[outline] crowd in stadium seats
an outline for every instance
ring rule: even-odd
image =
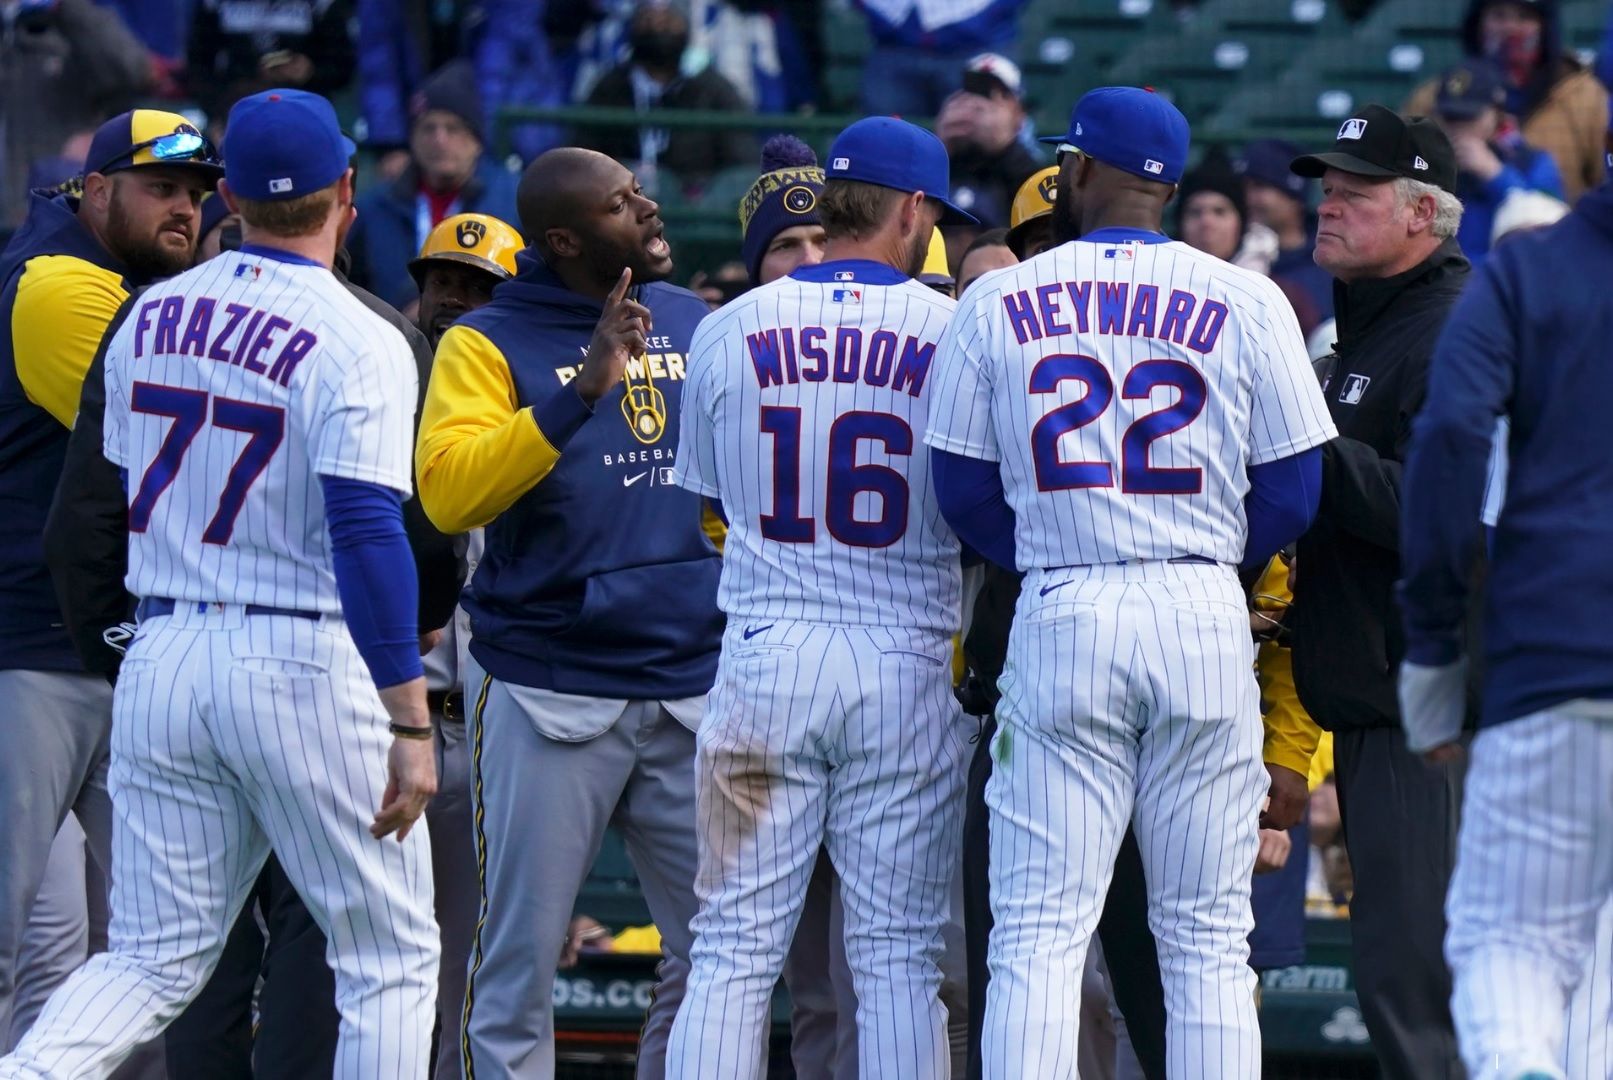
[[[412,322],[422,317],[421,249],[471,214],[518,226],[517,192],[524,166],[551,148],[578,145],[614,157],[663,203],[718,209],[745,234],[702,265],[680,263],[678,276],[715,310],[766,279],[761,268],[775,244],[823,255],[817,218],[792,225],[779,208],[781,183],[765,191],[767,176],[823,175],[807,145],[775,135],[832,108],[923,118],[943,143],[950,163],[950,200],[979,221],[939,229],[925,283],[961,293],[982,273],[1026,259],[1048,246],[1058,159],[1073,148],[1037,140],[1039,122],[1097,80],[1047,48],[1057,31],[1104,60],[1093,68],[1148,77],[1148,39],[1259,50],[1289,31],[1235,29],[1267,16],[1261,0],[1179,0],[1159,23],[1149,0],[1028,0],[580,0],[20,0],[0,0],[0,241],[26,221],[32,192],[65,194],[108,163],[91,159],[91,137],[108,117],[141,107],[173,110],[218,144],[233,103],[269,87],[300,87],[332,98],[359,147],[357,214],[345,239],[346,277]],[[1334,47],[1344,56],[1358,27],[1364,41],[1398,43],[1404,27],[1425,25],[1389,16],[1426,7],[1439,13],[1431,36],[1452,49],[1426,71],[1399,71],[1383,104],[1404,116],[1429,116],[1455,153],[1460,255],[1477,268],[1507,236],[1553,223],[1606,180],[1613,37],[1595,54],[1568,42],[1563,13],[1583,0],[1314,0],[1346,28]],[[1316,261],[1318,184],[1290,168],[1316,127],[1357,114],[1366,97],[1338,109],[1317,100],[1328,84],[1293,78],[1298,65],[1272,68],[1271,83],[1223,77],[1245,61],[1208,71],[1169,67],[1157,87],[1216,133],[1182,176],[1169,217],[1174,239],[1272,280],[1290,303],[1314,360],[1335,353],[1343,291]],[[1353,881],[1344,851],[1330,742],[1301,755],[1310,793],[1308,825],[1263,835],[1260,868],[1273,876],[1254,901],[1268,966],[1290,963],[1303,911],[1347,904]],[[1290,560],[1279,557],[1259,584],[1250,623],[1261,642],[1263,708],[1300,712],[1291,671],[1281,678]],[[210,196],[196,233],[214,254],[240,242],[239,221]],[[1246,107],[1248,91],[1295,99],[1311,126],[1241,121],[1280,114]],[[612,940],[612,930],[580,916],[566,938],[566,964]],[[838,34],[859,33],[858,70],[836,65]],[[504,109],[575,107],[585,112],[503,120]],[[667,122],[678,111],[730,115],[691,125]],[[1143,40],[1104,39],[1110,22]],[[678,220],[669,213],[666,240],[678,251]],[[638,114],[626,124],[601,110]]]

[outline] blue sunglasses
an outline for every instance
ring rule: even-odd
[[[189,161],[209,165],[220,165],[221,161],[211,143],[203,136],[189,132],[175,132],[143,141],[120,153],[90,172],[102,172],[126,158],[131,159],[142,150],[150,149],[153,158],[164,162]]]

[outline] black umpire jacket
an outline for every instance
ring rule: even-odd
[[[135,601],[123,588],[127,562],[127,502],[118,470],[103,456],[104,358],[106,345],[135,303],[138,292],[127,301],[110,324],[85,379],[76,420],[44,533],[46,558],[67,628],[88,670],[114,680],[123,655],[103,642],[103,631],[132,618]],[[415,496],[404,504],[404,519],[419,578],[419,624],[422,630],[442,627],[452,618],[465,572],[463,543],[437,531],[426,518]],[[385,302],[342,278],[343,284],[356,298],[403,333],[416,358],[422,398],[429,376],[433,351],[422,333]]]
[[[1396,277],[1335,284],[1337,339],[1333,354],[1319,362],[1325,400],[1340,435],[1324,447],[1321,501],[1315,524],[1298,542],[1294,602],[1285,621],[1291,629],[1294,673],[1300,702],[1321,727],[1330,731],[1398,726],[1397,672],[1404,653],[1404,637],[1394,589],[1400,573],[1400,488],[1412,421],[1424,401],[1429,365],[1438,335],[1471,270],[1453,239],[1424,262]]]

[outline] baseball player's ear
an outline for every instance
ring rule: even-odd
[[[223,199],[231,214],[240,214],[238,201],[233,192],[226,181],[220,178],[217,185],[217,196]]]
[[[581,252],[580,244],[576,236],[571,230],[563,228],[551,228],[545,232],[544,237],[549,251],[559,258],[574,258]]]

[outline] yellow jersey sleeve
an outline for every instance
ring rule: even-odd
[[[1265,708],[1263,760],[1269,764],[1280,765],[1300,774],[1309,776],[1322,732],[1300,704],[1294,684],[1291,650],[1268,642],[1261,646],[1257,658],[1260,693]]]
[[[43,408],[69,429],[76,418],[83,382],[109,326],[128,295],[119,274],[71,255],[40,256],[29,261],[17,285],[11,321],[12,347],[17,377],[29,400]]]
[[[486,336],[469,327],[453,326],[438,345],[424,403],[415,457],[419,498],[428,517],[442,532],[457,533],[488,524],[552,471],[560,456],[538,425],[532,408],[518,408],[515,384],[506,358]]]
[[[1322,732],[1300,704],[1294,680],[1291,649],[1268,641],[1262,643],[1257,654],[1257,673],[1263,711],[1264,733],[1263,761],[1309,776]],[[1292,601],[1288,565],[1280,555],[1270,561],[1255,590],[1255,608],[1277,615]]]
[[[702,497],[702,530],[715,546],[719,555],[723,553],[728,529],[721,517],[706,499]]]

